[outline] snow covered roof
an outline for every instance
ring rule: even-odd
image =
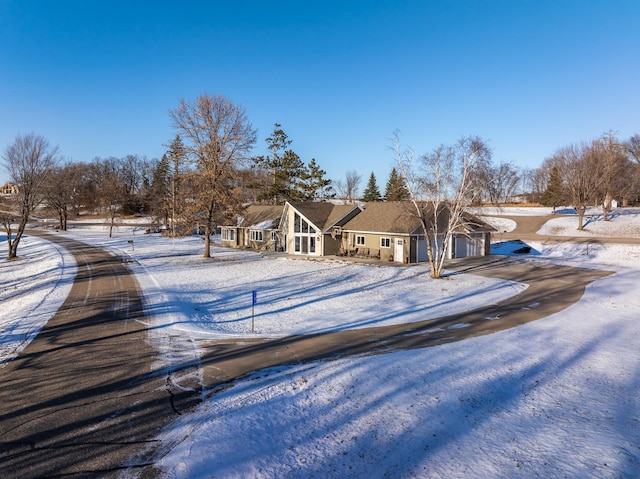
[[[273,229],[277,229],[283,212],[283,205],[249,205],[246,209],[244,215],[238,219],[238,226],[245,228],[264,229],[264,230]]]

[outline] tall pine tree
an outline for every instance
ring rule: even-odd
[[[363,194],[363,201],[368,202],[373,202],[381,200],[381,196],[376,180],[375,175],[372,171],[367,186]]]
[[[279,123],[275,123],[273,135],[266,139],[270,153],[265,156],[258,156],[253,159],[255,166],[266,171],[267,175],[266,181],[259,185],[262,191],[258,196],[258,200],[264,200],[276,205],[287,200],[301,200],[303,195],[299,188],[299,184],[305,173],[305,165],[297,154],[289,148],[291,142]]]
[[[325,178],[326,171],[322,170],[316,162],[315,159],[311,159],[300,182],[300,189],[302,193],[302,199],[307,201],[329,197],[333,196],[330,191],[331,180]]]
[[[385,196],[385,201],[407,201],[410,197],[409,192],[407,188],[405,179],[399,175],[395,167],[394,167],[391,172],[388,180],[386,185]]]

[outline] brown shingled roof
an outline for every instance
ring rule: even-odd
[[[283,212],[283,205],[248,205],[242,216],[242,220],[239,226],[246,227],[250,227],[271,221],[270,229],[277,229]]]
[[[290,202],[291,206],[297,210],[319,229],[324,231],[333,225],[355,208],[358,208],[353,205],[338,205],[326,202]]]
[[[412,213],[412,205],[408,203],[398,202],[371,202],[364,205],[364,210],[348,222],[342,229],[351,231],[408,234],[419,232],[421,227],[419,220]]]
[[[422,234],[422,228],[413,204],[409,202],[370,202],[365,205],[363,211],[344,225],[343,229],[356,232],[410,234]],[[466,231],[493,231],[491,227],[478,218],[466,212],[463,216]],[[439,215],[440,228],[444,228],[447,220],[447,215]]]

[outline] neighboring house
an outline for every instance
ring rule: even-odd
[[[341,239],[336,233],[345,224],[362,211],[360,207],[353,205],[338,205],[327,202],[287,202],[284,207],[280,228],[283,238],[284,251],[290,254],[302,254],[316,256],[325,256],[336,255],[340,253]]]
[[[372,202],[366,204],[362,212],[342,226],[341,235],[342,249],[346,255],[378,258],[383,261],[392,261],[406,263],[428,262],[426,240],[419,220],[412,213],[410,205],[400,202]],[[472,215],[465,215],[465,227],[453,234],[445,255],[449,259],[470,256],[481,256],[488,255],[490,250],[490,235],[493,228]]]
[[[237,225],[233,226],[221,226],[221,240],[222,246],[237,248],[248,248],[258,250],[269,250],[274,251],[282,249],[278,228],[281,220],[283,210],[283,206],[261,205],[249,205],[245,210],[243,216],[239,217]]]
[[[11,183],[7,182],[0,189],[0,194],[6,195],[17,194],[18,190],[17,186],[16,186]]]

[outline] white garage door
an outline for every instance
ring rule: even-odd
[[[467,237],[465,236],[457,236],[456,239],[455,250],[455,254],[456,258],[461,258],[471,256],[482,256],[484,248],[483,247],[483,238],[480,236]]]

